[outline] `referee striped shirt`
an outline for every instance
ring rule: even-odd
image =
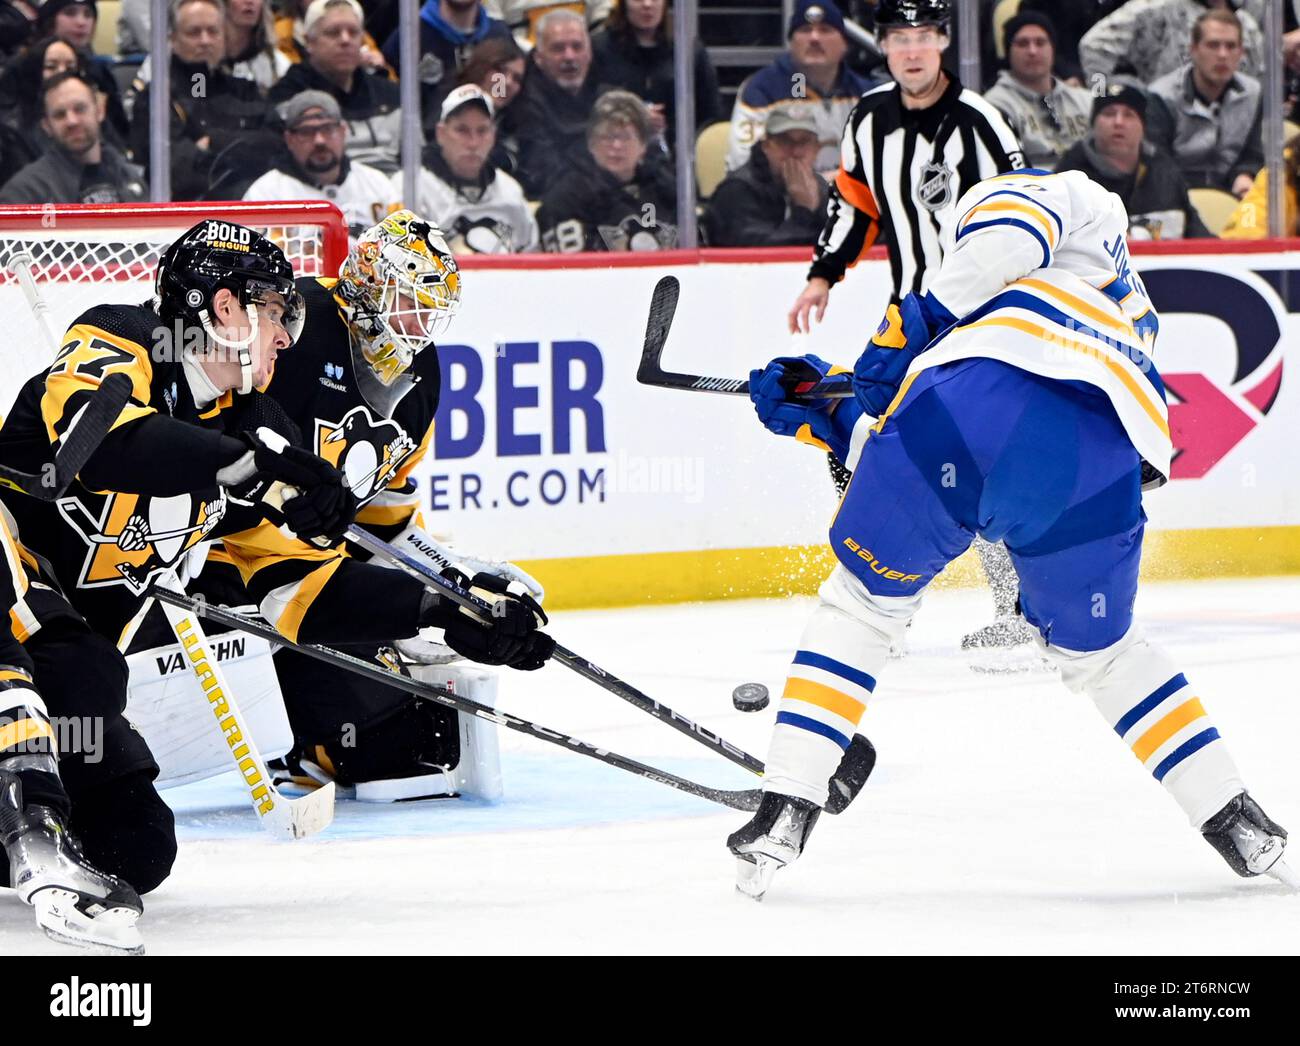
[[[841,140],[841,164],[830,191],[825,222],[814,251],[809,277],[822,277],[834,286],[879,238],[888,245],[895,303],[908,292],[923,293],[942,260],[943,235],[956,219],[955,203],[971,186],[988,177],[1026,166],[1018,139],[997,110],[974,91],[965,89],[950,72],[947,88],[932,106],[920,110],[903,108],[897,83],[891,82],[864,94],[850,115]]]

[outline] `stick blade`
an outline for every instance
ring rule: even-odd
[[[870,741],[863,734],[855,734],[836,771],[830,780],[828,800],[825,809],[828,814],[839,814],[848,806],[862,789],[874,768],[876,760],[876,752]]]
[[[659,378],[663,373],[660,363],[660,358],[670,330],[680,294],[680,285],[676,276],[668,275],[658,281],[653,291],[648,316],[643,351],[637,375],[639,381],[646,384],[655,384],[654,379]]]

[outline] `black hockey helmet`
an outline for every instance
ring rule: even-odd
[[[874,24],[880,30],[899,27],[915,27],[932,25],[948,31],[951,15],[951,0],[881,0],[875,9]]]
[[[280,294],[285,304],[282,324],[294,342],[301,333],[305,317],[303,301],[295,286],[293,269],[280,248],[250,228],[228,221],[204,218],[169,246],[158,263],[155,279],[156,304],[160,316],[168,325],[201,326],[213,342],[238,351],[244,377],[243,394],[252,390],[252,361],[248,350],[256,339],[258,328],[257,306],[264,303],[266,293]],[[214,296],[223,288],[235,294],[240,304],[249,310],[250,332],[246,339],[235,341],[220,336],[213,327],[211,309]]]

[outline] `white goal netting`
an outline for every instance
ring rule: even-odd
[[[21,281],[29,274],[48,316],[48,325],[57,339],[83,311],[103,303],[141,303],[152,297],[154,274],[159,257],[171,242],[202,218],[237,221],[257,230],[282,248],[298,276],[334,276],[346,250],[346,230],[341,216],[330,204],[295,205],[165,205],[148,208],[132,207],[0,208],[0,380],[0,412],[6,411],[24,380],[50,363],[49,348]]]

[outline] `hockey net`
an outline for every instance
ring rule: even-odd
[[[152,297],[154,274],[159,257],[171,242],[203,218],[237,222],[257,230],[282,248],[298,276],[335,276],[347,250],[347,227],[339,210],[323,200],[281,203],[186,203],[155,205],[57,205],[0,207],[0,330],[4,336],[0,369],[0,408],[7,409],[23,380],[50,363],[47,343],[21,284],[21,272],[29,273],[47,310],[48,324],[57,339],[83,311],[99,304],[141,303]]]

